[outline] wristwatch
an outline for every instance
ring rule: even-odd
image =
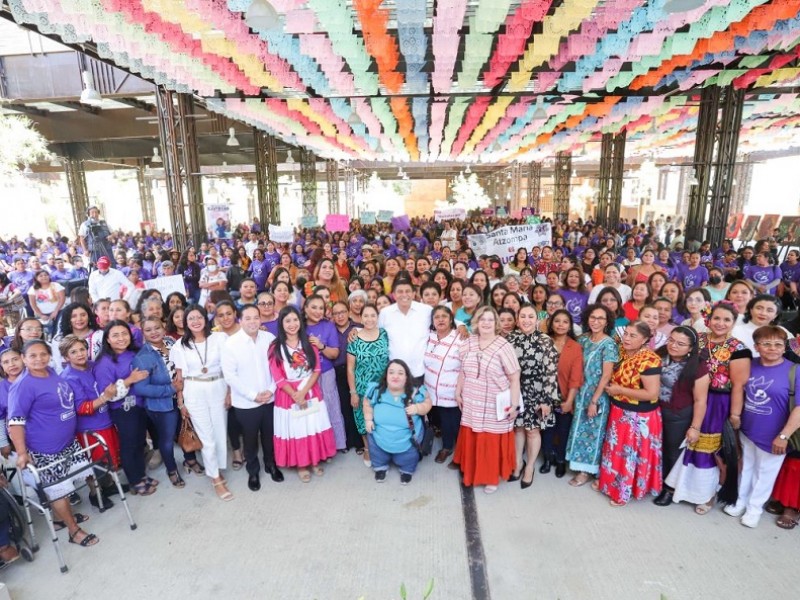
[[[785,441],[789,439],[789,436],[788,436],[784,434],[780,434],[778,437],[780,438],[778,439]]]

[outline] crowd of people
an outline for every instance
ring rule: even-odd
[[[530,489],[536,473],[564,478],[575,488],[588,484],[617,508],[650,495],[658,507],[686,501],[702,516],[719,504],[745,526],[756,527],[766,509],[783,529],[793,529],[800,519],[800,451],[791,438],[800,426],[795,394],[800,350],[795,322],[785,320],[784,309],[797,306],[800,254],[792,249],[780,265],[770,240],[737,249],[727,240],[718,249],[669,229],[623,221],[611,231],[590,222],[551,223],[551,245],[518,249],[513,257],[475,256],[466,237],[510,222],[476,217],[461,223],[412,218],[410,231],[354,222],[349,233],[301,230],[292,244],[274,243],[256,221],[233,240],[215,239],[179,251],[168,236],[108,232],[96,212],[90,217],[103,235],[92,247],[60,237],[0,240],[0,301],[22,317],[0,325],[0,452],[20,469],[34,464],[69,541],[88,547],[100,540],[80,527],[89,517],[76,511],[72,474],[85,463],[79,449],[100,436],[133,495],[152,496],[160,484],[151,474],[162,465],[170,485],[183,489],[186,476],[205,476],[221,501],[234,500],[225,473],[246,469],[250,491],[261,489],[261,469],[279,484],[288,468],[304,483],[324,476],[327,463],[352,450],[382,484],[394,464],[402,486],[411,483],[421,458],[431,451],[435,463],[460,472],[463,484],[494,493],[509,481]],[[189,419],[203,447],[176,460],[176,435]],[[112,507],[114,488],[108,481],[89,481],[89,501],[102,512]],[[14,560],[16,552],[0,526],[0,560]],[[177,280],[182,290],[164,294],[153,282]]]

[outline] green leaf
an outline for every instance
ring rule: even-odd
[[[404,583],[401,583],[400,589],[400,593],[401,597],[403,600],[407,600],[407,593],[406,588]]]
[[[434,580],[435,579],[431,578],[428,583],[423,595],[423,600],[427,600],[430,596],[432,593],[434,586]]]

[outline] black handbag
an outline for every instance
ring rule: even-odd
[[[407,420],[411,433],[411,442],[418,451],[421,459],[431,454],[434,440],[434,431],[427,419],[427,415],[422,416],[423,430],[421,442],[417,438],[412,416],[406,413]],[[410,397],[406,399],[406,406],[410,406],[417,391],[416,387]]]

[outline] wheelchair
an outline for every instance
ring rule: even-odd
[[[18,501],[6,484],[16,473],[16,469],[10,469],[2,468],[0,472],[0,494],[0,513],[7,515],[10,541],[25,561],[30,562],[34,561],[34,553],[37,549],[27,535],[25,516]],[[0,571],[6,567],[11,563],[0,563]]]
[[[31,507],[44,516],[51,539],[55,548],[61,572],[66,573],[68,568],[63,555],[55,527],[52,502],[47,495],[47,489],[69,481],[94,475],[96,480],[106,476],[111,478],[118,491],[120,500],[125,510],[130,529],[135,531],[137,527],[128,505],[126,495],[117,473],[113,467],[113,462],[106,443],[102,436],[93,432],[80,434],[87,437],[88,444],[72,455],[85,463],[64,478],[47,484],[42,484],[40,472],[45,469],[51,468],[63,460],[39,466],[27,465],[21,477],[20,487],[22,499],[22,504],[28,529],[31,546],[34,552],[39,548],[33,524]],[[99,448],[101,456],[99,460],[92,461],[93,452]],[[102,494],[97,495],[102,509]]]

